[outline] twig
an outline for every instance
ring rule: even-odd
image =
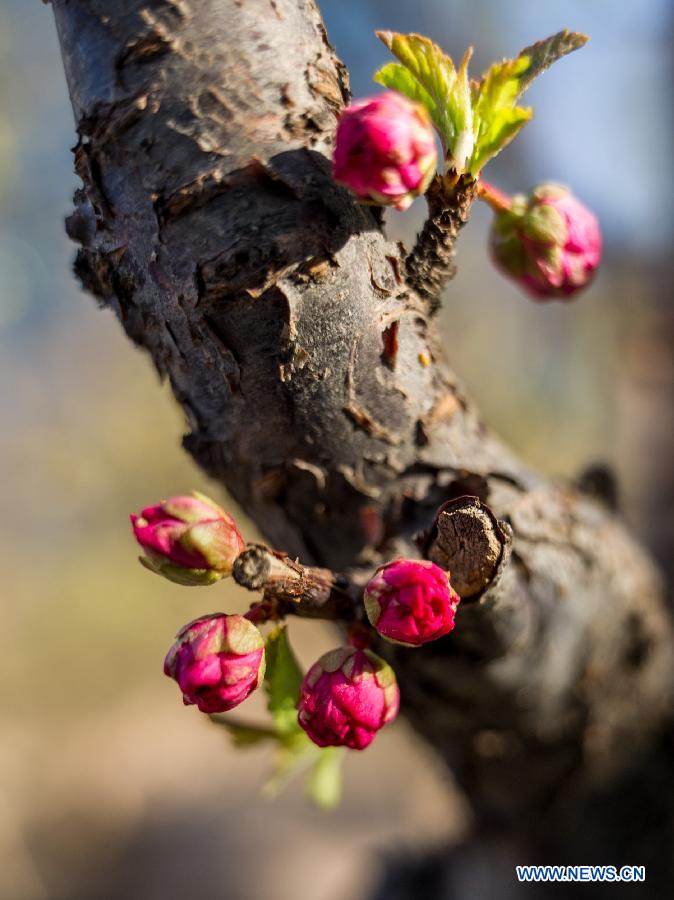
[[[250,590],[263,592],[262,601],[253,605],[247,617],[258,623],[290,614],[305,617],[350,622],[362,617],[362,604],[359,593],[345,576],[338,575],[327,569],[305,566],[281,553],[270,549],[263,544],[250,544],[236,560],[233,569],[233,576],[237,583]]]
[[[406,259],[407,283],[428,302],[431,315],[436,312],[440,304],[440,295],[446,284],[456,273],[455,244],[460,228],[467,222],[471,205],[477,194],[477,182],[466,174],[455,181],[449,176],[436,175],[427,191],[428,217],[412,251]]]

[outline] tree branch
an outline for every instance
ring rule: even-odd
[[[567,847],[585,830],[598,793],[618,787],[629,776],[644,786],[671,714],[673,640],[658,578],[648,559],[606,507],[534,475],[491,434],[445,364],[429,312],[452,265],[453,243],[476,188],[462,183],[445,218],[434,213],[409,263],[408,285],[402,284],[399,247],[386,241],[376,212],[357,203],[331,180],[329,158],[337,114],[348,96],[348,83],[312,0],[138,0],[54,0],[53,4],[79,136],[74,162],[83,182],[68,232],[82,244],[75,267],[85,286],[115,311],[129,337],[147,350],[186,413],[186,449],[243,505],[273,545],[314,564],[345,573],[358,586],[380,561],[416,553],[412,535],[427,527],[440,504],[470,493],[512,528],[512,555],[500,578],[474,602],[460,605],[455,633],[414,652],[382,646],[398,672],[407,717],[451,766],[472,804],[478,829],[498,829],[540,849],[546,841]]]

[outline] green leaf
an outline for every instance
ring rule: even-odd
[[[215,724],[227,730],[235,747],[242,748],[256,745],[267,742],[278,742],[278,736],[276,732],[272,729],[259,726],[245,724],[232,720],[220,717],[212,714],[209,719]]]
[[[516,135],[533,113],[532,109],[514,106],[520,92],[519,85],[521,76],[529,65],[528,60],[519,57],[512,60],[506,60],[492,65],[483,77],[474,94],[475,149],[468,168],[472,175],[476,176],[485,163],[503,149]]]
[[[340,803],[342,792],[342,765],[344,758],[344,749],[339,747],[329,747],[321,750],[311,772],[307,786],[307,793],[315,804],[319,807],[327,810],[335,808]]]
[[[447,98],[456,77],[455,67],[450,57],[444,54],[442,50],[428,38],[415,34],[406,35],[381,30],[377,35],[388,48],[410,72],[436,102]]]
[[[527,67],[521,73],[519,77],[519,94],[523,93],[537,76],[547,69],[556,61],[571,52],[584,46],[589,39],[586,35],[565,29],[549,37],[533,44],[521,51],[518,58],[527,60]]]
[[[471,51],[466,54],[458,72],[451,58],[428,38],[415,34],[406,35],[385,31],[376,34],[400,61],[401,67],[391,68],[391,63],[375,74],[375,81],[400,92],[424,106],[440,135],[446,153],[451,156],[457,169],[462,170],[462,159],[469,155],[472,148],[472,113],[469,82],[467,76],[467,66]],[[406,74],[401,73],[401,68],[406,70]]]
[[[513,107],[520,93],[519,86],[519,78],[528,66],[527,59],[516,58],[493,64],[487,71],[478,85],[474,102],[474,107],[477,123],[478,134],[488,127],[489,116],[499,109]]]
[[[286,626],[280,626],[269,634],[266,644],[266,669],[264,685],[268,698],[268,708],[273,720],[276,731],[280,737],[293,734],[301,731],[297,721],[297,707],[303,674],[289,644]]]
[[[516,101],[536,77],[558,59],[585,44],[587,36],[564,30],[523,50],[515,59],[504,60],[491,66],[477,85],[472,85],[472,99],[474,115],[475,148],[467,168],[473,176],[477,176],[484,164],[500,152],[515,136],[533,114],[532,109],[516,106]]]
[[[376,32],[378,36],[400,62],[386,64],[374,76],[375,81],[390,89],[396,90],[425,107],[442,140],[447,162],[460,174],[468,170],[476,178],[482,167],[512,140],[532,114],[531,109],[516,106],[517,100],[535,78],[554,62],[587,42],[586,36],[565,29],[524,49],[516,58],[496,63],[487,71],[480,82],[470,82],[467,71],[472,49],[467,51],[457,71],[452,59],[428,38],[415,34],[405,35],[388,31]]]
[[[408,69],[399,63],[392,62],[385,65],[374,74],[373,80],[385,87],[399,92],[414,102],[419,103],[425,107],[435,125],[439,128],[436,118],[436,105],[430,94],[425,90]]]
[[[486,163],[500,152],[517,134],[526,122],[531,119],[534,111],[530,108],[515,107],[511,109],[501,109],[492,114],[488,122],[488,126],[477,139],[474,153],[468,165],[468,169],[472,175],[476,176]]]

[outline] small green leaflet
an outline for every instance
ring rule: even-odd
[[[405,35],[381,30],[376,34],[398,59],[399,63],[387,64],[375,74],[374,80],[384,86],[398,91],[424,106],[440,135],[446,153],[458,160],[460,156],[467,157],[472,150],[472,113],[467,68],[472,50],[468,50],[457,72],[451,58],[429,39],[416,34]]]
[[[289,644],[286,626],[281,626],[272,631],[267,639],[265,648],[266,660],[266,670],[264,684],[268,699],[268,708],[278,734],[282,736],[294,734],[301,730],[297,722],[297,707],[303,674]]]
[[[374,74],[373,80],[382,85],[403,94],[413,101],[419,103],[425,107],[436,128],[440,133],[445,124],[439,116],[436,102],[415,77],[403,64],[392,62],[385,65]]]
[[[242,749],[270,742],[276,746],[273,772],[263,787],[263,795],[274,798],[293,777],[310,768],[306,793],[318,807],[331,809],[338,804],[341,796],[341,764],[343,756],[340,748],[319,748],[312,743],[297,721],[297,708],[303,674],[290,645],[286,627],[281,625],[270,633],[265,644],[266,664],[264,687],[267,694],[267,706],[272,719],[272,727],[245,724],[225,716],[211,716],[211,721],[228,731],[234,745]]]
[[[521,92],[519,87],[521,75],[529,68],[529,62],[527,58],[519,57],[492,65],[483,77],[480,83],[474,87],[473,94],[476,127],[474,152],[467,169],[472,175],[476,176],[485,163],[494,156],[514,138],[521,128],[533,116],[533,110],[514,105]]]
[[[467,170],[476,177],[484,164],[502,150],[516,135],[533,114],[533,109],[516,106],[516,101],[538,75],[563,56],[583,46],[587,41],[586,36],[564,30],[521,51],[515,59],[502,61],[491,66],[473,92],[473,100],[475,116],[475,149]]]
[[[374,80],[388,88],[396,90],[425,107],[443,142],[448,167],[460,174],[467,172],[476,178],[482,167],[511,141],[533,114],[532,109],[516,106],[517,100],[537,76],[547,69],[553,62],[585,44],[587,36],[565,30],[525,48],[515,59],[504,60],[491,66],[479,82],[469,82],[467,70],[472,48],[467,51],[457,71],[451,58],[429,39],[415,34],[405,35],[389,32],[376,33],[400,62],[387,64],[375,74]]]
[[[278,740],[277,733],[272,729],[246,724],[216,715],[211,715],[210,718],[213,723],[227,730],[235,747],[244,748],[266,742],[275,742]]]
[[[328,810],[337,807],[341,799],[342,787],[342,766],[344,758],[344,747],[329,747],[321,750],[317,761],[314,766],[307,785],[307,793],[318,807]]]
[[[519,95],[528,88],[535,78],[547,69],[556,61],[569,53],[581,48],[590,40],[586,35],[565,29],[549,37],[533,44],[522,50],[517,58],[528,60],[528,67],[521,72],[519,78]]]

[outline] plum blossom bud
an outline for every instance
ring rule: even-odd
[[[164,674],[176,680],[182,692],[185,705],[196,705],[201,712],[212,714],[231,710],[248,697],[259,685],[264,677],[265,665],[264,639],[258,629],[243,616],[218,613],[202,617],[184,626],[180,631],[164,662]]]
[[[362,650],[351,647],[342,647],[324,654],[310,669],[302,682],[298,711],[298,722],[314,743],[321,747],[342,746],[362,750],[372,742],[378,730],[396,717],[399,706],[399,691],[394,672],[388,664],[369,650]]]
[[[424,193],[435,171],[437,156],[434,133],[426,110],[397,92],[390,91],[355,103],[343,110],[337,129],[333,159],[333,176],[360,198],[382,205],[392,205],[401,210],[406,209],[415,197]]]
[[[515,280],[537,300],[558,299],[567,300],[589,284],[600,262],[602,247],[601,232],[595,215],[574,197],[567,188],[554,184],[544,184],[534,189],[530,196],[516,195],[508,208],[497,209],[491,233],[491,249],[495,263],[504,273]]]
[[[370,622],[380,635],[396,643],[417,646],[442,637],[453,629],[455,612],[460,600],[458,594],[451,588],[448,573],[430,561],[422,561],[399,559],[380,567],[367,585],[364,594],[365,609]]]
[[[139,516],[130,515],[135,538],[147,554],[139,560],[145,567],[177,583],[185,585],[203,585],[210,584],[231,573],[234,560],[242,551],[245,545],[232,517],[222,510],[216,503],[200,493],[194,492],[193,496],[177,496],[143,509]]]

